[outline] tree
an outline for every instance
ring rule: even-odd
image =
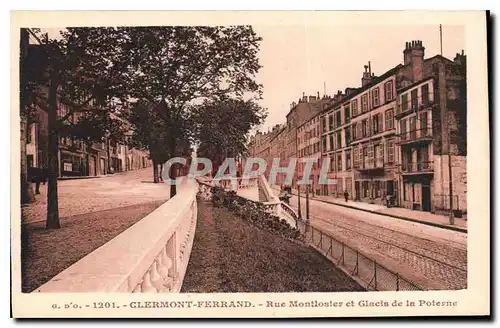
[[[129,120],[134,126],[132,136],[130,142],[130,146],[142,149],[147,149],[149,156],[153,163],[153,182],[157,183],[161,181],[161,172],[159,172],[159,166],[167,160],[167,154],[169,154],[167,133],[163,125],[163,121],[159,116],[153,105],[144,100],[139,100],[132,105]]]
[[[122,28],[128,38],[124,50],[128,57],[130,96],[160,106],[156,107],[158,116],[161,120],[167,140],[168,157],[175,157],[177,140],[189,140],[191,113],[194,104],[214,96],[229,95],[241,97],[245,94],[260,97],[261,86],[255,82],[255,75],[260,68],[257,55],[261,38],[257,36],[251,26],[232,26],[198,27],[187,26],[183,27],[128,27]],[[176,195],[176,185],[171,185],[171,196]],[[169,173],[171,179],[175,179],[175,166]]]
[[[223,96],[208,100],[205,100],[194,112],[196,139],[199,143],[198,156],[210,158],[213,164],[213,172],[216,172],[224,160],[229,157],[234,157],[246,154],[248,141],[247,138],[248,133],[255,127],[263,123],[267,115],[266,111],[252,100],[234,99]]]
[[[60,38],[50,38],[46,34],[43,41],[37,36],[40,42],[44,57],[43,78],[38,82],[39,86],[37,96],[40,100],[40,108],[48,112],[48,128],[49,134],[48,157],[48,171],[47,217],[46,228],[60,228],[58,204],[57,178],[59,170],[58,153],[60,136],[64,131],[68,121],[74,120],[76,113],[98,112],[103,113],[113,98],[123,99],[124,66],[119,61],[123,59],[121,49],[122,34],[116,28],[68,28],[60,33]]]

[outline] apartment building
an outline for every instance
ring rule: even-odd
[[[317,161],[312,164],[312,169],[310,173],[310,179],[312,182],[311,191],[316,194],[320,194],[319,176],[321,168],[321,155],[320,134],[321,136],[320,127],[320,120],[318,114],[305,122],[297,128],[297,154],[296,179],[299,180],[303,178],[305,170],[304,170],[306,163],[303,161],[307,159],[313,159]]]
[[[398,91],[398,104],[395,115],[398,138],[397,149],[399,156],[399,187],[401,191],[399,199],[401,206],[412,209],[435,212],[448,212],[451,208],[459,214],[467,211],[466,144],[466,57],[463,52],[456,55],[454,62],[438,55],[422,62],[424,74],[421,80],[412,83],[402,78],[402,86]],[[423,53],[423,46],[419,41],[407,44],[405,51],[409,52],[417,49]]]
[[[124,145],[114,145],[109,148],[110,157],[108,154],[108,145],[104,143],[82,141],[80,136],[66,136],[60,138],[58,154],[59,169],[58,176],[92,176],[108,174],[108,161],[114,172],[124,170],[140,168],[151,165],[147,152],[135,149],[130,150]],[[28,119],[25,131],[26,159],[27,167],[48,168],[48,146],[49,142],[48,119],[48,114],[46,110],[33,106]],[[38,44],[38,40],[31,39],[28,29],[21,29],[21,43],[23,51],[26,55],[23,59],[28,73],[34,76],[44,74],[44,68],[46,64],[46,55],[42,44]],[[70,115],[69,108],[58,101],[57,108],[57,117],[66,118],[65,123],[76,123],[79,119],[81,113],[76,112]],[[127,161],[124,154],[130,152],[129,159],[130,165],[123,165]],[[131,125],[126,121],[128,128]]]
[[[324,95],[320,97],[319,91],[316,96],[312,95],[306,96],[304,92],[302,96],[297,102],[292,102],[290,106],[290,110],[286,117],[288,129],[289,129],[288,133],[286,159],[283,165],[288,166],[292,158],[295,159],[302,157],[299,152],[298,135],[298,128],[303,126],[302,133],[307,129],[310,129],[304,127],[305,123],[318,115],[331,101],[331,97]],[[308,143],[312,143],[312,149],[309,154],[320,152],[320,150],[316,148],[314,152],[314,144],[319,142],[316,140],[314,141],[307,141]],[[292,183],[292,187],[296,189],[299,174],[295,174]],[[317,129],[314,136],[310,133],[311,138],[319,138],[319,133]],[[318,124],[320,119],[316,119],[314,123],[309,122],[309,127],[313,124]],[[308,139],[303,136],[301,141]],[[317,165],[315,165],[315,170],[317,169]],[[296,165],[296,170],[299,168]],[[302,146],[306,146],[303,143]]]
[[[323,186],[322,194],[340,198],[345,189],[351,198],[369,203],[386,203],[386,195],[392,196],[392,204],[417,210],[432,211],[447,211],[450,207],[460,212],[466,212],[466,57],[462,52],[452,61],[439,55],[424,60],[424,48],[421,41],[407,42],[404,51],[404,63],[396,66],[380,76],[374,76],[369,63],[365,68],[360,89],[347,88],[345,94],[339,92],[330,106],[321,113],[322,156],[330,161],[328,178],[336,181],[335,185]]]

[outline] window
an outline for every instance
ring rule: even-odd
[[[338,127],[342,125],[341,118],[341,113],[339,109],[335,114],[336,118],[336,127]]]
[[[322,117],[321,119],[322,123],[322,128],[324,133],[326,130],[326,117]]]
[[[364,168],[366,164],[368,161],[368,149],[366,145],[362,147],[362,151],[360,155],[361,157],[360,161],[360,165]]]
[[[378,134],[376,133],[382,132],[380,114],[375,114],[377,115],[374,115],[372,123],[373,125],[372,130],[373,128],[373,134]]]
[[[337,149],[338,149],[342,148],[341,133],[339,133],[341,132],[337,133]]]
[[[422,105],[426,105],[429,104],[429,84],[427,83],[428,84],[424,84],[421,89],[422,97]]]
[[[394,114],[392,109],[385,111],[385,129],[388,130],[393,129],[394,127]]]
[[[415,89],[411,91],[411,109],[413,110],[417,109],[418,105],[418,89]]]
[[[401,105],[402,111],[406,111],[408,108],[408,94],[403,94],[401,98]]]
[[[405,140],[407,137],[406,119],[402,119],[400,122],[400,129],[401,139]]]
[[[353,123],[352,126],[352,139],[353,141],[356,140],[356,135],[357,123]]]
[[[424,113],[420,113],[420,124],[421,134],[422,136],[426,136],[428,134],[428,130],[427,123],[428,125],[427,118],[427,112],[422,112]]]
[[[34,126],[30,124],[27,126],[26,133],[26,144],[30,144],[32,141],[32,126]]]
[[[358,168],[359,166],[359,157],[358,159],[359,153],[359,149],[358,147],[354,147],[353,150],[353,166],[354,168]]]
[[[327,146],[326,142],[327,142],[326,136],[323,136],[322,139],[323,151],[327,151]]]
[[[334,136],[335,135],[331,134],[329,136],[330,147],[330,151],[334,150]]]
[[[410,135],[412,140],[416,139],[416,132],[417,134],[416,127],[416,116],[412,116],[409,121],[410,127]]]
[[[346,165],[345,166],[346,170],[352,169],[351,168],[351,153],[350,151],[346,151],[345,156],[346,160],[345,158]]]
[[[342,171],[342,155],[340,152],[337,156],[337,171]]]
[[[349,126],[345,128],[345,145],[347,148],[350,144],[351,141],[350,137],[351,138],[350,128]]]
[[[344,111],[345,123],[349,123],[350,121],[350,109],[349,105],[347,105],[344,107]]]
[[[367,127],[368,123],[367,119],[366,119],[362,121],[362,136],[363,138],[367,136],[368,134],[368,129]]]
[[[329,129],[331,132],[334,128],[334,118],[332,114],[330,117],[329,115]]]
[[[394,163],[394,141],[391,139],[389,139],[386,144],[388,157],[388,163]]]
[[[384,86],[385,96],[385,100],[386,102],[390,101],[394,99],[393,92],[393,81],[387,81]]]
[[[361,123],[357,123],[356,126],[357,129],[356,134],[357,139],[361,139],[363,137],[362,132],[362,125]]]
[[[373,144],[370,143],[367,148],[368,162],[367,162],[369,167],[373,167],[374,159],[374,148]]]
[[[372,90],[372,94],[373,106],[375,107],[380,105],[379,88],[377,87]]]
[[[368,94],[365,94],[361,96],[361,108],[363,113],[367,111],[368,111]]]
[[[355,99],[351,101],[352,115],[353,117],[358,115],[358,101],[359,100]]]
[[[336,167],[335,162],[336,162],[335,157],[332,157],[330,160],[330,171],[336,171]]]

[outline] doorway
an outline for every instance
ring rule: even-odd
[[[430,185],[422,185],[421,189],[422,195],[422,210],[425,211],[431,211],[431,198]]]
[[[355,181],[355,199],[358,200],[360,199],[360,183],[359,181]]]

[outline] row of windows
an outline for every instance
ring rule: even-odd
[[[354,167],[356,168],[382,167],[386,164],[393,164],[395,161],[395,145],[394,140],[390,139],[385,143],[371,144],[355,147],[351,150],[344,151],[344,155],[340,152],[335,154],[329,155],[330,161],[330,166],[328,171],[335,172],[349,170]],[[298,163],[300,171],[303,171],[305,163]],[[384,156],[384,152],[388,152],[386,156]],[[314,170],[316,168],[316,164],[313,167]],[[351,159],[351,151],[353,159]],[[321,160],[317,162],[323,162]]]
[[[370,110],[382,105],[380,94],[380,87],[376,87],[369,91],[359,97],[360,104],[358,104],[358,98],[352,100],[341,108],[344,110],[344,119],[342,122],[342,116],[341,109],[336,110],[333,114],[322,117],[322,127],[324,132],[329,131],[344,124],[349,123],[352,117],[355,117]],[[389,81],[384,84],[384,97],[385,103],[395,100],[394,93],[394,88],[393,81]],[[328,127],[327,124],[327,117],[328,119]]]
[[[412,90],[408,93],[402,94],[400,101],[401,111],[405,112],[404,111],[412,109],[417,109],[419,105],[427,105],[432,102],[433,94],[430,90],[430,84],[426,83],[420,87]],[[418,94],[420,90],[420,95]]]
[[[320,143],[318,142],[299,150],[299,157],[304,157],[309,156],[316,153],[320,152]]]

